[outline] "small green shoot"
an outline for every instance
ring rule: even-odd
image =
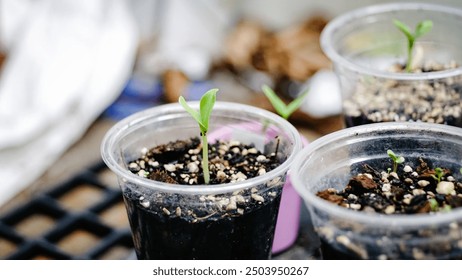
[[[277,113],[282,117],[287,120],[293,112],[294,112],[301,106],[304,99],[307,95],[309,91],[307,90],[292,101],[287,105],[284,103],[270,87],[266,85],[263,85],[262,88],[263,92],[265,95],[267,97]]]
[[[415,31],[413,34],[409,26],[400,21],[396,19],[392,21],[396,27],[406,36],[408,43],[407,55],[406,72],[411,72],[412,59],[414,44],[416,39],[431,31],[434,23],[430,20],[425,20],[418,23],[415,29]]]
[[[435,175],[432,175],[432,176],[437,182],[438,184],[441,180],[441,179],[445,173],[442,168],[437,167],[433,170],[435,171]]]
[[[453,209],[452,208],[451,206],[446,204],[441,208],[438,203],[436,199],[434,198],[432,198],[428,200],[428,201],[430,205],[430,211],[435,212],[449,212]]]
[[[204,181],[205,184],[209,184],[210,180],[209,166],[208,159],[208,145],[207,134],[209,127],[209,119],[214,105],[216,100],[216,94],[218,91],[218,89],[211,89],[202,96],[200,100],[199,111],[197,111],[189,106],[183,96],[179,96],[179,102],[182,106],[196,121],[199,125],[202,145],[202,165]]]
[[[387,152],[388,156],[392,159],[393,163],[393,172],[395,172],[396,174],[397,170],[398,164],[400,164],[404,162],[405,160],[405,158],[401,156],[397,156],[393,151],[389,149]]]
[[[437,212],[439,209],[439,205],[437,201],[435,200],[437,199],[432,198],[428,200],[429,204],[430,204],[430,208],[432,212]]]

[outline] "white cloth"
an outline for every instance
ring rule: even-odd
[[[232,0],[196,0],[192,1],[188,0],[167,0],[161,2],[161,21],[157,21],[159,35],[156,49],[142,58],[139,65],[141,71],[155,75],[161,74],[168,69],[178,69],[182,71],[192,80],[200,80],[206,78],[210,67],[213,61],[221,58],[223,49],[223,44],[229,30],[236,21],[237,8],[240,1]]]
[[[0,79],[0,205],[10,199],[44,173],[75,141],[79,139],[104,109],[114,101],[120,93],[132,70],[138,42],[137,28],[126,0],[36,0],[30,1],[0,0],[0,46],[6,49],[7,57]]]

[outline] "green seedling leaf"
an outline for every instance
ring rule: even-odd
[[[302,105],[303,101],[307,95],[308,95],[309,91],[307,88],[305,91],[292,101],[288,104],[286,113],[288,116],[287,118],[294,112]]]
[[[408,56],[406,66],[406,72],[411,72],[412,61],[412,57],[415,40],[420,37],[432,30],[433,22],[430,20],[426,20],[418,23],[415,29],[415,31],[413,34],[409,26],[398,20],[394,18],[393,22],[396,27],[405,35],[408,41],[408,47],[407,54]]]
[[[405,158],[401,156],[397,156],[393,151],[389,149],[388,151],[387,149],[387,153],[389,157],[394,161],[392,162],[395,162],[399,164],[404,162],[405,160]]]
[[[284,103],[270,87],[266,85],[262,85],[262,90],[278,114],[285,119],[288,119],[302,104],[304,99],[307,95],[310,92],[307,90],[300,95],[295,99],[292,101],[287,105]]]
[[[264,85],[263,84],[262,89],[265,95],[269,100],[272,105],[278,114],[284,117],[286,104],[282,101],[272,89],[266,85]]]
[[[396,159],[396,161],[395,162],[399,164],[404,163],[405,159],[404,157],[400,156]]]
[[[216,100],[216,94],[218,91],[218,89],[212,89],[208,91],[201,97],[199,111],[195,110],[189,106],[183,96],[179,96],[179,102],[182,106],[196,121],[200,127],[201,133],[207,133],[209,125],[209,119],[214,105]]]
[[[206,133],[207,133],[209,126],[209,119],[214,105],[216,100],[216,95],[218,91],[218,89],[212,89],[208,91],[202,96],[202,97],[200,101],[200,110],[201,122],[203,126],[204,130],[201,132]]]
[[[433,27],[433,22],[430,20],[426,20],[421,22],[417,25],[415,32],[415,38],[421,37],[422,36],[427,33],[431,31]]]
[[[427,201],[429,202],[431,211],[436,212],[437,212],[439,208],[438,201],[437,203],[436,199],[432,198]]]
[[[387,149],[387,153],[390,158],[394,161],[395,161],[397,157],[396,156],[393,151],[389,149],[388,151]]]
[[[409,41],[414,39],[414,37],[411,30],[409,26],[400,21],[396,19],[394,19],[393,22],[396,27],[406,36]]]
[[[432,198],[428,200],[428,201],[430,205],[430,210],[433,212],[449,212],[453,209],[452,208],[451,206],[446,204],[441,208],[440,208],[438,203],[436,199],[434,198]]]
[[[180,96],[179,98],[179,102],[182,106],[196,121],[199,125],[202,132],[204,126],[202,123],[202,119],[199,112],[190,107],[187,103],[183,96]]]

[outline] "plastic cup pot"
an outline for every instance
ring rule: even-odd
[[[462,37],[457,35],[462,28],[462,10],[435,4],[409,3],[391,3],[361,8],[345,13],[331,20],[322,32],[320,41],[323,51],[331,60],[339,81],[342,95],[343,111],[346,127],[372,123],[394,121],[419,121],[446,124],[461,127],[462,123],[462,109],[460,105],[460,96],[462,92]],[[434,25],[429,32],[415,39],[411,54],[412,62],[408,63],[408,42],[405,35],[394,24],[394,20],[398,20],[408,25],[412,33],[419,22],[431,20]],[[404,67],[411,64],[409,73]]]
[[[389,122],[385,123],[370,124],[348,128],[326,135],[314,141],[298,155],[290,170],[291,179],[297,192],[301,195],[310,214],[313,225],[321,241],[321,254],[326,259],[462,259],[462,208],[454,208],[449,211],[421,213],[383,213],[375,211],[358,210],[352,204],[340,205],[320,197],[318,193],[329,189],[342,190],[348,185],[352,188],[351,178],[365,172],[365,164],[377,172],[382,179],[374,181],[378,183],[388,178],[390,187],[395,194],[403,191],[410,192],[414,195],[403,195],[403,199],[409,199],[410,206],[414,203],[413,198],[419,196],[424,200],[432,196],[443,198],[448,198],[437,190],[432,193],[420,181],[433,181],[431,174],[425,180],[417,173],[408,173],[412,181],[401,184],[389,176],[396,176],[391,173],[392,161],[387,154],[388,149],[405,158],[406,166],[400,166],[397,172],[399,179],[407,172],[418,171],[420,159],[424,159],[429,168],[441,167],[452,171],[453,181],[460,182],[462,176],[459,171],[462,152],[462,132],[460,128],[439,124],[403,122]],[[375,190],[369,190],[364,193],[377,201],[386,201],[386,196],[379,196]]]
[[[277,167],[261,175],[246,180],[222,184],[185,185],[161,182],[141,177],[129,171],[127,163],[137,158],[152,147],[174,141],[188,139],[199,136],[199,127],[188,113],[178,104],[163,105],[137,113],[118,122],[107,133],[102,143],[102,157],[110,169],[117,175],[122,192],[132,232],[137,259],[270,259],[275,226],[283,187],[288,169],[301,147],[300,134],[290,123],[273,113],[256,107],[236,103],[216,102],[211,116],[209,126],[209,135],[214,135],[214,131],[220,131],[220,140],[233,140],[252,145],[266,154],[274,153],[280,163]],[[242,129],[244,123],[260,128],[254,131]],[[191,106],[198,108],[198,102],[190,102]]]

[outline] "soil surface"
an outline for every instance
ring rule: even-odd
[[[202,152],[201,143],[199,138],[193,138],[183,141],[170,142],[164,145],[160,145],[149,150],[140,158],[129,163],[128,167],[131,172],[150,179],[175,184],[181,184],[190,185],[203,184],[202,157]],[[237,181],[241,181],[261,175],[275,168],[280,164],[276,157],[277,150],[268,155],[263,154],[252,145],[246,145],[236,141],[217,141],[209,146],[210,178],[210,184],[215,184],[232,183]]]
[[[419,121],[444,124],[462,127],[462,108],[461,103],[462,85],[462,81],[460,77],[453,77],[445,79],[421,81],[422,82],[413,82],[390,80],[383,81],[366,77],[359,81],[354,93],[351,97],[344,102],[345,121],[347,127],[370,123],[394,121]],[[455,63],[444,65],[429,63],[421,68],[414,70],[414,73],[421,73],[439,71],[453,69],[460,66]],[[403,72],[403,66],[399,65],[395,65],[391,72]]]
[[[456,180],[452,173],[452,171],[443,167],[431,167],[424,159],[420,158],[417,164],[409,163],[400,164],[396,172],[389,170],[378,170],[371,166],[366,164],[363,165],[363,173],[358,174],[350,179],[348,185],[341,190],[330,188],[316,193],[319,197],[349,209],[357,211],[374,212],[385,214],[411,214],[449,211],[454,208],[462,207],[462,183]],[[390,167],[392,166],[391,159],[390,161]]]

